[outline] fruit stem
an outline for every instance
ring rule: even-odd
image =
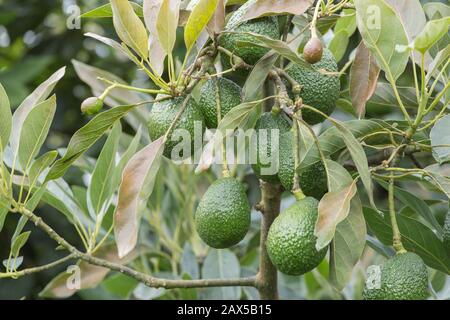
[[[388,195],[389,209],[390,216],[393,234],[393,246],[397,254],[405,253],[406,251],[402,243],[401,239],[401,235],[400,231],[398,227],[396,216],[394,200],[394,178],[392,177],[389,181]]]
[[[312,39],[313,38],[317,38],[316,25],[318,17],[320,6],[322,2],[322,0],[318,0],[316,4],[316,5],[312,21],[310,25],[310,30]]]
[[[216,77],[214,82],[215,86],[215,94],[216,106],[217,120],[217,124],[219,124],[221,120],[221,103],[220,94],[219,81],[217,77]],[[225,141],[223,140],[221,144],[222,160],[222,168],[223,176],[226,177],[230,177],[230,173],[227,162],[227,156],[226,152]]]
[[[269,230],[274,220],[278,215],[280,211],[280,206],[282,189],[279,184],[271,184],[261,180],[262,204],[264,213],[261,219],[260,253],[260,267],[256,282],[260,297],[263,300],[273,300],[278,299],[277,280],[277,271],[275,267],[272,263],[268,255],[266,248],[266,242]]]
[[[300,184],[300,179],[297,170],[300,164],[300,135],[299,124],[298,120],[294,117],[293,118],[293,124],[294,140],[294,144],[293,148],[294,152],[294,172],[293,185],[293,189],[292,191],[297,199],[298,200],[302,199],[305,197],[301,189]],[[297,117],[301,118],[301,112],[300,110],[295,113]]]

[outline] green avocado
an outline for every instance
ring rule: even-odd
[[[279,181],[276,173],[272,175],[262,175],[260,170],[264,167],[270,168],[270,164],[267,164],[274,150],[276,152],[279,150],[278,145],[280,144],[271,143],[271,137],[272,133],[271,130],[278,130],[278,139],[284,133],[289,131],[291,128],[289,121],[281,114],[275,114],[272,112],[264,112],[255,125],[256,139],[256,163],[252,163],[252,169],[257,177],[267,182],[278,183]],[[275,167],[275,172],[277,172],[279,168]]]
[[[379,269],[379,276],[375,272],[366,285],[363,294],[364,300],[422,300],[427,298],[429,294],[428,289],[428,273],[426,265],[423,261],[417,254],[410,252],[400,253],[386,261]]]
[[[320,200],[324,194],[328,192],[327,175],[325,167],[321,161],[319,161],[301,170],[299,174],[299,181],[302,191],[306,196],[310,196]],[[278,177],[281,183],[286,190],[291,191],[293,187],[294,169],[294,160],[292,132],[288,132],[280,135],[280,143],[279,166]]]
[[[246,11],[252,1],[248,1],[232,14],[225,27],[225,31],[230,31],[234,33],[224,33],[220,36],[219,43],[221,46],[243,59],[248,64],[253,65],[265,54],[269,51],[269,49],[259,46],[248,44],[257,42],[256,37],[242,33],[251,32],[266,36],[275,39],[279,38],[280,34],[278,20],[276,17],[264,17],[251,20],[240,23],[239,20]],[[229,59],[226,55],[223,59],[224,66],[230,67]],[[240,42],[246,42],[244,43],[240,44]]]
[[[248,231],[250,226],[250,206],[243,185],[234,178],[228,177],[216,180],[208,189],[201,200],[195,214],[195,221],[196,229],[201,239],[208,245],[214,248],[227,248],[238,243],[244,238]]]
[[[444,221],[443,240],[444,246],[448,253],[450,254],[450,210],[449,210],[446,216],[445,223]]]
[[[317,251],[315,246],[317,238],[314,234],[315,226],[318,214],[318,201],[311,197],[307,197],[299,200],[279,215],[274,221],[269,230],[266,246],[268,254],[272,262],[279,271],[289,275],[301,275],[306,273],[317,267],[324,258],[327,252],[327,248]]]
[[[199,105],[205,119],[205,122],[208,128],[217,128],[218,123],[217,120],[216,91],[216,83],[218,83],[221,108],[221,119],[233,108],[241,103],[241,88],[234,82],[225,78],[214,78],[206,81],[201,90],[200,94]]]
[[[184,104],[185,97],[181,96],[175,98],[169,99],[159,102],[153,104],[149,117],[148,124],[149,133],[152,140],[155,140],[164,135],[169,128]],[[190,153],[179,155],[183,159],[187,158],[193,154],[194,148],[194,139],[195,125],[196,121],[202,130],[198,133],[202,135],[205,129],[203,116],[197,104],[194,99],[190,98],[187,103],[185,109],[173,129],[171,134],[167,138],[164,151],[164,156],[170,158],[174,147],[184,139],[180,138],[172,142],[172,135],[174,130],[181,129],[187,130],[190,135]]]
[[[296,64],[290,63],[286,68],[286,72],[302,86],[300,94],[304,104],[309,105],[321,111],[329,116],[335,109],[335,104],[339,97],[340,93],[340,81],[338,76],[325,74],[318,72],[322,70],[329,72],[338,72],[337,64],[332,53],[328,49],[324,49],[322,59],[318,62],[311,66],[312,70]],[[302,117],[308,124],[313,125],[325,121],[324,117],[311,110],[305,109],[302,112]]]

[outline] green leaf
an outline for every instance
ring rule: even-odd
[[[124,43],[135,51],[144,59],[148,59],[148,35],[145,26],[136,14],[128,0],[110,0],[113,13],[113,21],[115,29],[119,37]]]
[[[15,238],[11,246],[11,253],[14,258],[17,258],[21,249],[26,243],[31,233],[32,232],[28,231],[23,233],[22,233]]]
[[[408,45],[408,39],[403,25],[392,7],[382,0],[355,0],[354,3],[356,8],[357,22],[359,30],[363,38],[365,44],[372,52],[376,58],[378,64],[386,73],[388,80],[395,82],[405,69],[409,59],[409,52],[406,50],[401,50],[403,45],[405,49]]]
[[[188,52],[193,46],[201,33],[208,23],[213,15],[217,7],[218,0],[199,0],[195,5],[189,16],[188,20],[185,26],[184,35],[185,44]]]
[[[450,115],[446,115],[437,121],[433,128],[432,128],[430,133],[431,145],[433,149],[433,155],[436,160],[441,164],[450,161]]]
[[[164,149],[165,137],[162,136],[141,150],[132,157],[124,169],[118,195],[118,202],[114,216],[114,229],[118,252],[119,257],[123,257],[133,250],[136,245],[139,226],[139,214],[146,205],[147,201],[153,190],[156,176],[160,166],[162,155]]]
[[[119,273],[111,276],[102,282],[102,287],[106,289],[108,292],[113,294],[113,295],[122,299],[128,299],[134,290],[138,286],[139,281],[124,274]]]
[[[95,215],[103,215],[106,211],[105,203],[111,195],[112,191],[112,185],[111,183],[115,166],[115,161],[121,130],[120,122],[116,122],[113,127],[102,149],[96,163],[88,189],[89,198]]]
[[[41,156],[35,160],[30,168],[28,175],[29,180],[31,186],[35,186],[41,173],[53,163],[59,153],[56,151],[49,151]]]
[[[328,48],[333,54],[333,55],[338,63],[344,56],[346,52],[348,44],[349,44],[349,35],[346,30],[343,29],[335,33],[333,38],[330,43]]]
[[[21,136],[22,127],[24,122],[28,115],[34,107],[45,100],[50,94],[53,90],[58,81],[64,76],[65,72],[65,67],[58,70],[45,81],[36,88],[19,106],[16,110],[13,115],[12,127],[12,131],[10,139],[10,144],[13,151],[15,154],[19,148],[19,140]]]
[[[243,101],[248,102],[260,98],[259,96],[263,90],[262,89],[268,74],[278,57],[279,56],[272,51],[264,55],[255,65],[247,78],[243,87]]]
[[[102,136],[107,129],[128,112],[134,108],[132,104],[131,106],[119,106],[96,115],[92,120],[74,134],[69,142],[66,152],[62,158],[56,161],[50,170],[46,178],[47,181],[62,177],[72,163],[78,158]]]
[[[6,217],[9,211],[7,207],[1,206],[0,207],[0,233],[3,229],[5,220],[6,220]]]
[[[116,50],[116,51],[121,53],[125,56],[129,57],[127,49],[126,51],[123,46],[115,40],[92,33],[89,33],[91,32],[83,34],[87,37],[89,37],[97,40],[111,47]],[[130,59],[132,59],[131,56]]]
[[[179,16],[180,0],[162,0],[162,2],[157,19],[156,27],[158,32],[158,37],[162,47],[165,50],[166,54],[171,54],[176,40],[176,32],[178,25]]]
[[[2,120],[0,126],[0,146],[1,150],[0,151],[4,150],[9,141],[12,125],[12,117],[9,99],[5,90],[0,82],[0,113],[2,116]]]
[[[341,31],[341,30],[345,30],[348,36],[348,37],[352,36],[354,32],[355,32],[357,27],[356,22],[356,15],[354,10],[348,9],[344,9],[341,14],[340,18],[336,21],[336,25],[333,32],[337,33]]]
[[[82,14],[80,17],[83,18],[109,18],[113,17],[113,11],[110,3],[100,6]],[[142,7],[138,4],[134,2],[130,2],[130,4],[135,12],[139,17],[143,17],[143,11]]]
[[[450,17],[446,17],[438,20],[432,20],[428,22],[422,32],[418,35],[414,41],[414,48],[424,54],[427,51],[441,38],[447,33],[450,25]]]
[[[235,254],[228,249],[220,250],[213,249],[209,251],[202,268],[202,274],[204,279],[219,278],[219,279],[236,278],[240,277],[240,267],[239,262]],[[236,300],[240,298],[241,289],[238,287],[221,287],[217,288],[209,288],[205,290],[205,299],[224,300]]]
[[[431,77],[436,77],[438,73],[442,70],[440,67],[447,62],[450,57],[450,44],[449,44],[442,50],[438,53],[432,62],[429,66],[429,68],[428,72],[426,76],[426,82],[428,83],[431,79]],[[443,73],[447,76],[445,78],[444,76],[444,81],[449,76],[449,72],[446,73]]]
[[[48,134],[56,109],[56,97],[53,95],[52,97],[36,105],[29,113],[23,123],[19,144],[18,155],[19,161],[24,171],[27,171],[31,165],[33,160],[40,150]]]
[[[244,13],[236,22],[237,24],[260,17],[265,16],[278,15],[283,14],[302,15],[306,10],[312,6],[313,0],[280,0],[276,1],[270,0],[250,0],[247,9]],[[227,5],[229,5],[230,1],[227,1]]]
[[[143,5],[144,14],[144,18],[145,24],[149,33],[149,59],[153,68],[154,68],[154,72],[160,75],[164,72],[164,65],[166,53],[162,47],[158,34],[157,25],[158,16],[162,2],[161,0],[144,0]]]
[[[447,254],[441,240],[435,235],[433,231],[415,219],[401,214],[397,214],[397,220],[402,239],[402,242],[406,250],[414,252],[420,256],[428,266],[446,273],[450,275],[450,258]],[[392,246],[392,231],[389,214],[385,212],[384,218],[371,208],[364,208],[364,215],[367,223],[370,229],[383,244]]]

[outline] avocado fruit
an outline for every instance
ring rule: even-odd
[[[148,122],[148,126],[150,137],[153,141],[164,135],[170,127],[180,111],[186,98],[183,95],[178,97],[172,98],[154,103],[150,112]],[[194,135],[195,123],[198,122],[201,126],[202,134],[205,129],[203,115],[198,105],[194,99],[190,98],[187,102],[187,104],[172,131],[168,136],[165,144],[164,155],[170,159],[173,148],[182,140],[181,136],[177,141],[172,141],[172,135],[175,130],[180,129],[186,130],[190,135],[190,154],[183,152],[186,154],[178,155],[183,159],[190,157],[194,151]]]
[[[234,82],[228,79],[220,77],[221,78],[213,78],[206,81],[202,87],[200,93],[199,105],[205,119],[205,123],[208,128],[217,128],[218,124],[217,117],[216,92],[216,85],[218,86],[219,92],[219,99],[221,107],[221,119],[233,108],[241,103],[241,88]]]
[[[203,196],[197,208],[195,215],[195,224],[197,232],[202,240],[211,247],[219,249],[230,247],[238,243],[244,238],[248,231],[250,226],[250,206],[245,191],[244,187],[237,179],[230,177],[226,177],[217,180],[209,187]]]
[[[246,12],[253,1],[248,1],[231,15],[225,27],[225,33],[222,34],[219,39],[219,45],[243,59],[248,64],[253,65],[265,54],[270,50],[260,46],[249,44],[257,42],[255,37],[245,33],[249,32],[256,33],[274,39],[280,38],[279,26],[277,17],[272,16],[259,18],[243,22],[239,21]],[[230,66],[229,61],[229,57],[222,55],[222,62],[228,69]],[[232,33],[226,33],[226,31],[234,32]]]
[[[376,279],[370,279],[370,287],[367,282],[363,293],[364,300],[422,300],[427,298],[429,294],[428,289],[428,273],[426,265],[421,258],[416,254],[409,251],[404,253],[399,253],[393,257],[388,259],[384,264],[380,266],[379,278],[377,282]]]
[[[324,194],[328,192],[327,175],[325,167],[321,161],[319,161],[299,171],[299,183],[303,193],[307,196],[310,196],[320,200]],[[293,187],[293,182],[295,167],[293,148],[293,135],[291,131],[281,134],[279,144],[280,148],[279,157],[279,164],[278,177],[281,183],[286,190],[291,191]]]
[[[340,95],[340,81],[338,75],[325,74],[321,72],[338,72],[337,63],[331,51],[325,48],[323,51],[322,59],[308,68],[291,62],[286,68],[286,72],[296,81],[300,84],[301,88],[300,96],[305,104],[313,107],[321,111],[327,115],[331,115],[335,108],[338,99]],[[312,125],[319,123],[325,120],[323,116],[309,109],[302,109],[302,114],[303,120]],[[291,92],[291,98],[294,98]]]
[[[256,150],[256,162],[252,164],[252,169],[257,177],[267,182],[274,183],[280,183],[277,174],[279,168],[279,164],[278,162],[273,175],[261,174],[261,171],[264,167],[269,168],[270,164],[265,163],[272,157],[273,152],[278,152],[274,157],[277,160],[279,160],[279,143],[280,135],[291,130],[291,125],[287,119],[280,113],[268,112],[264,112],[258,120],[255,126]],[[278,143],[272,140],[272,130],[278,130]]]
[[[268,254],[272,262],[279,271],[286,274],[295,276],[304,274],[317,267],[324,258],[328,248],[324,248],[319,251],[315,248],[317,239],[314,233],[315,226],[318,215],[318,201],[310,196],[297,201],[278,216],[274,221],[269,230],[266,246]]]

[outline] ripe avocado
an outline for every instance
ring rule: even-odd
[[[270,228],[266,244],[268,254],[272,262],[279,271],[289,275],[301,275],[317,267],[324,258],[327,252],[327,248],[317,251],[315,246],[317,238],[314,234],[314,230],[318,214],[318,201],[311,197],[307,197],[299,200],[279,215],[274,221]]]
[[[325,167],[321,161],[314,164],[303,169],[299,174],[299,180],[301,189],[306,196],[310,196],[320,200],[327,191],[328,193],[327,175]],[[280,135],[280,144],[279,165],[278,178],[285,189],[289,191],[293,189],[294,167],[294,161],[292,132],[288,132]]]
[[[376,282],[371,282],[374,287],[370,288],[366,285],[363,294],[364,300],[422,300],[427,298],[429,294],[428,289],[428,273],[426,265],[423,261],[417,254],[410,252],[400,253],[386,261],[380,268],[380,274],[381,278],[378,287],[376,287]]]
[[[206,81],[201,90],[200,95],[199,105],[205,119],[205,122],[208,128],[217,128],[217,117],[216,94],[216,83],[218,82],[221,110],[221,119],[233,108],[241,103],[241,88],[232,81],[225,78],[214,78]]]
[[[247,44],[257,41],[253,36],[246,34],[235,34],[239,32],[243,33],[247,32],[251,32],[263,35],[275,39],[280,37],[278,19],[275,17],[263,17],[240,23],[239,20],[253,1],[248,1],[232,14],[226,25],[225,31],[237,32],[235,33],[226,33],[222,34],[219,40],[219,44],[223,47],[241,58],[248,64],[253,65],[265,54],[269,51],[269,49],[254,45],[254,46]],[[224,65],[229,67],[229,58],[225,56],[223,60]],[[246,42],[246,44],[241,44],[238,42]]]
[[[267,182],[275,183],[279,182],[277,174],[269,175],[261,175],[261,169],[263,166],[270,167],[270,164],[262,164],[261,160],[267,163],[266,159],[270,159],[273,149],[276,153],[279,149],[279,144],[271,144],[271,130],[276,129],[278,130],[279,139],[283,133],[288,132],[291,128],[289,121],[280,114],[275,114],[272,112],[265,112],[260,118],[255,125],[256,137],[256,144],[257,150],[256,159],[258,161],[251,166],[257,177]],[[266,139],[262,140],[262,135],[264,134],[261,130],[265,129]],[[263,151],[267,154],[264,156]],[[277,167],[275,171],[279,171]]]
[[[153,104],[149,117],[148,124],[149,133],[152,140],[155,140],[164,135],[176,117],[182,107],[185,97],[178,97],[158,102]],[[189,132],[191,139],[191,154],[183,154],[181,158],[186,158],[192,155],[194,148],[194,125],[196,121],[200,122],[203,134],[204,130],[204,118],[197,104],[194,99],[190,98],[188,101],[184,111],[171,133],[177,129],[184,129]],[[164,151],[164,156],[169,157],[171,156],[172,149],[183,139],[181,138],[176,141],[171,141],[172,134],[169,134]]]
[[[443,239],[444,246],[448,253],[450,254],[450,210],[449,210],[446,216],[445,223],[444,221]]]
[[[318,62],[312,65],[313,70],[291,63],[286,68],[286,72],[302,86],[300,94],[304,104],[314,107],[326,114],[329,115],[335,110],[335,104],[339,97],[340,93],[340,81],[338,77],[334,75],[323,74],[318,71],[322,69],[328,72],[337,72],[338,69],[336,61],[332,53],[328,49],[324,49],[322,59]],[[313,125],[321,122],[325,120],[324,117],[311,110],[303,109],[302,114],[303,118],[308,124]]]
[[[208,189],[201,200],[195,214],[195,221],[196,229],[200,237],[205,243],[214,248],[227,248],[238,243],[244,238],[248,231],[250,226],[250,207],[243,185],[234,178],[228,177],[216,180]]]

